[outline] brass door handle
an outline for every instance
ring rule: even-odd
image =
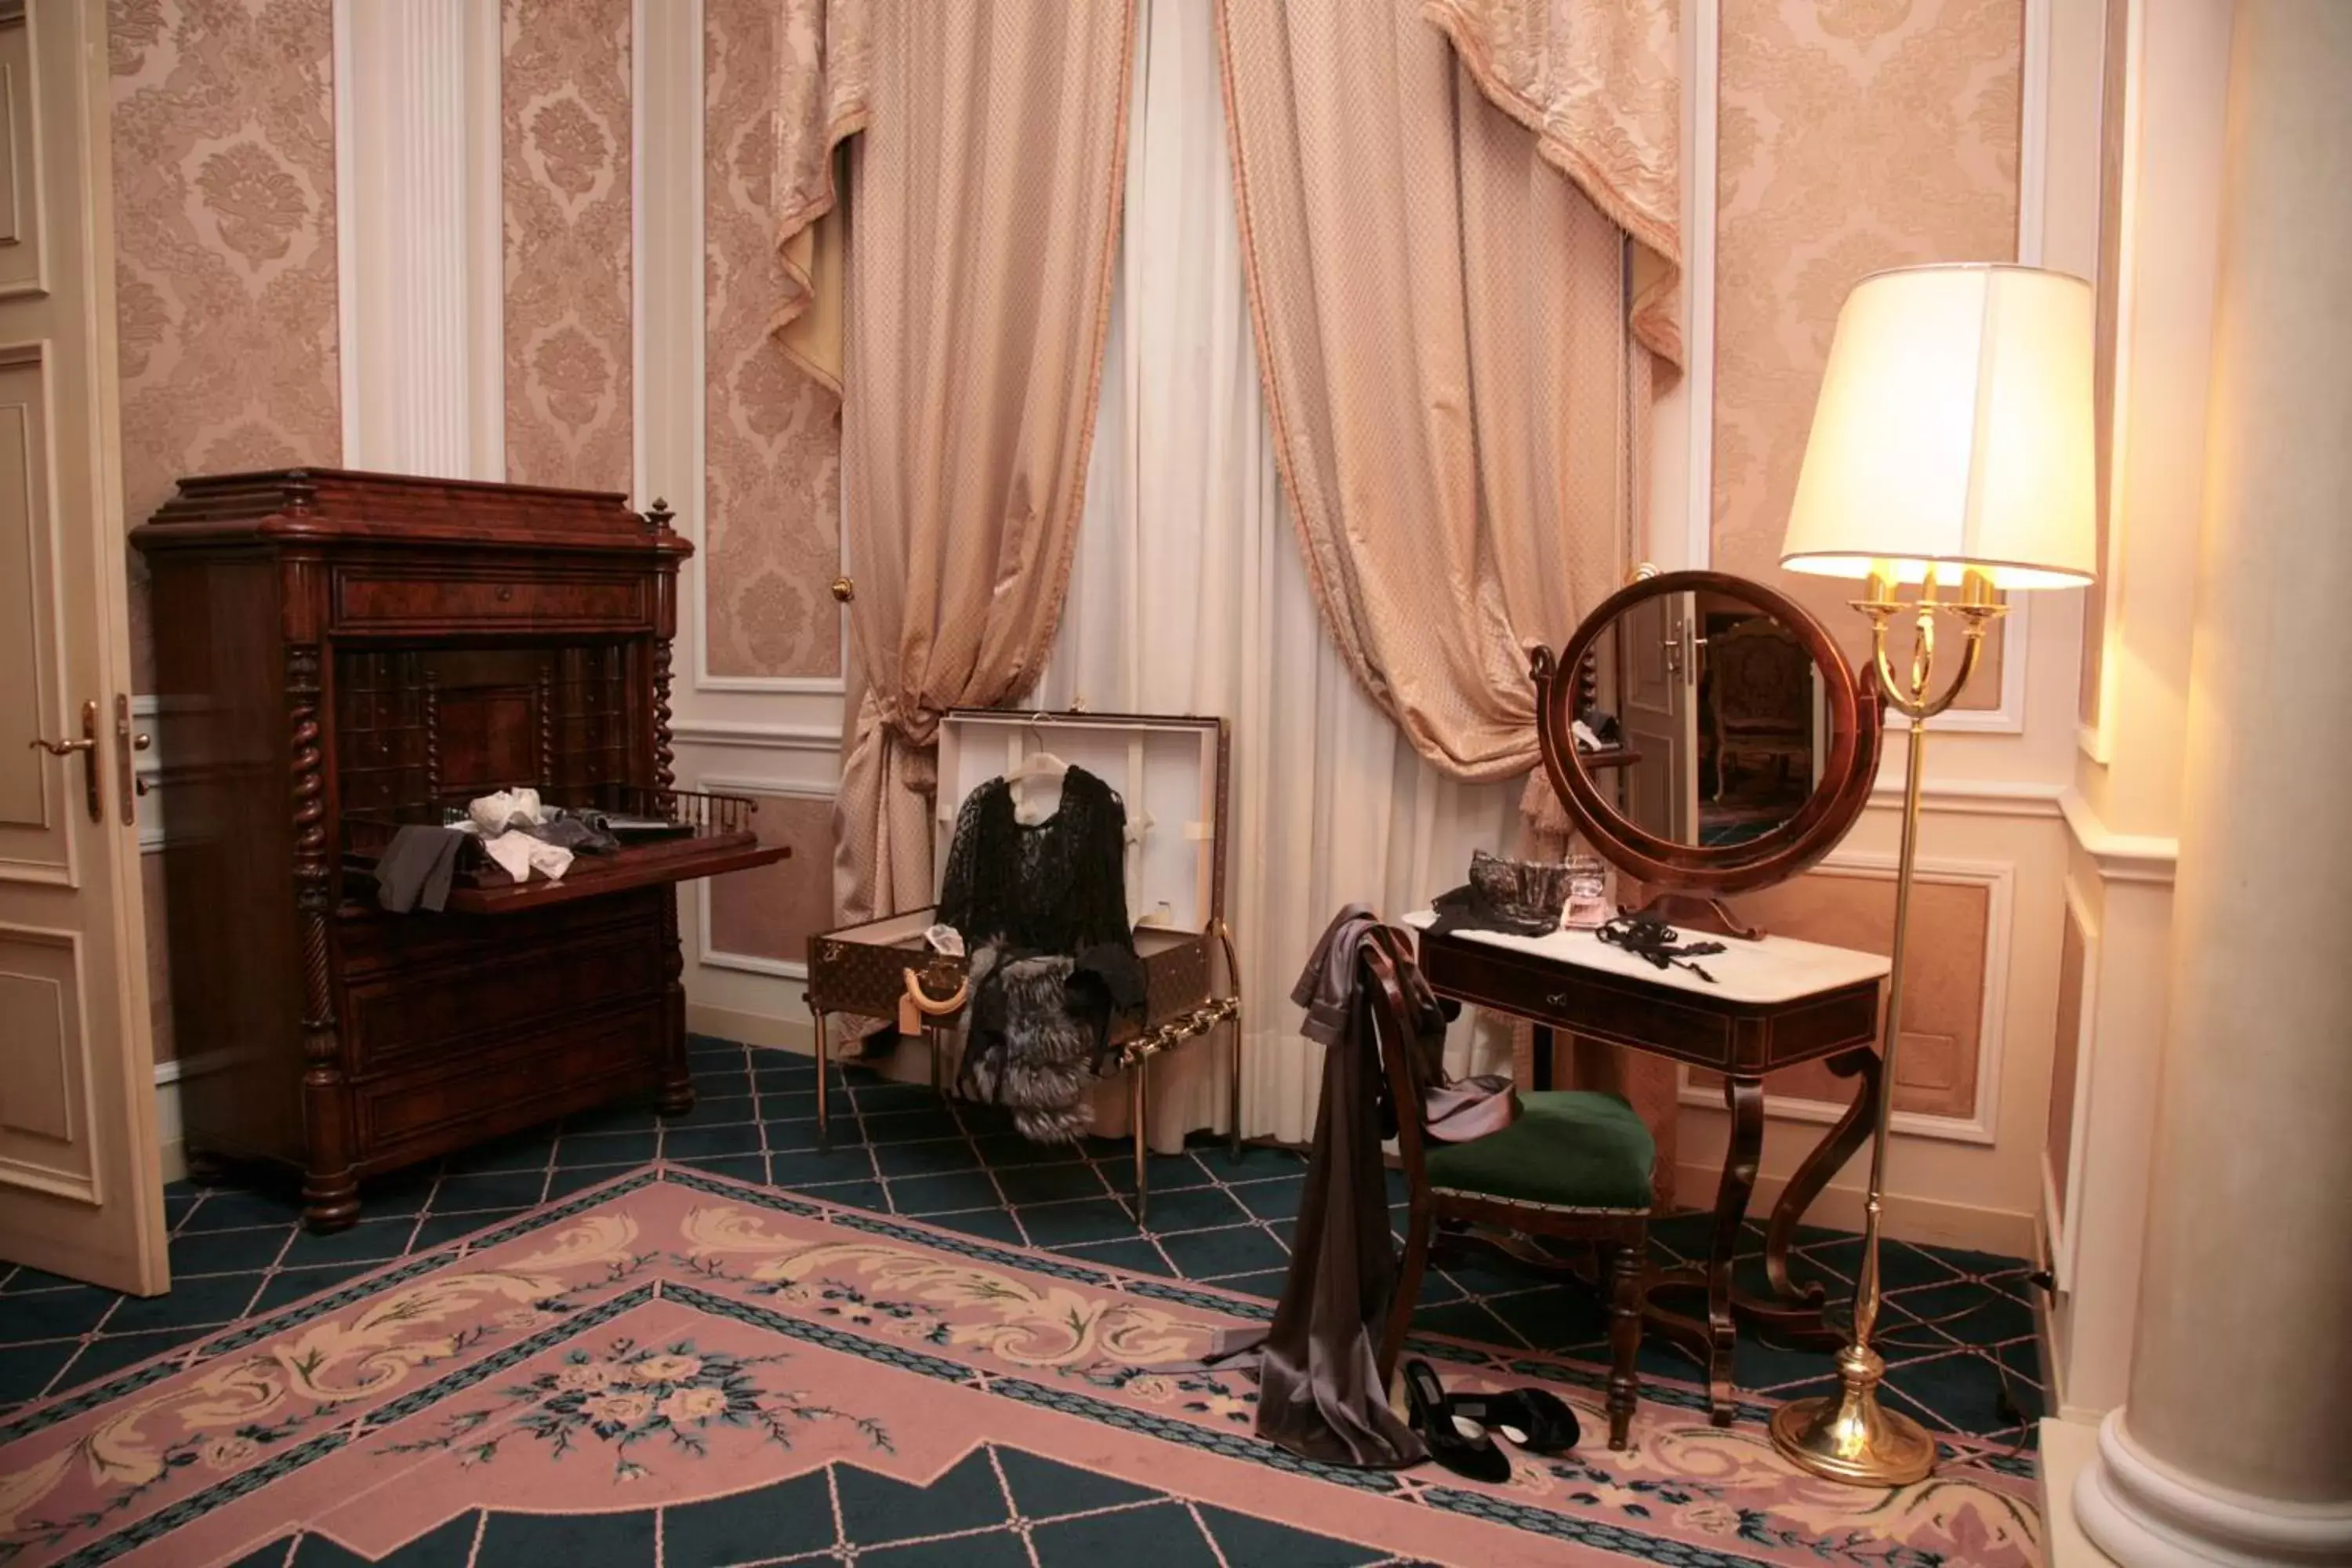
[[[829,588],[837,603],[847,604],[855,599],[855,581],[845,574],[835,578]]]
[[[81,709],[81,737],[77,740],[58,741],[37,737],[28,742],[29,747],[41,749],[60,759],[79,752],[83,758],[87,809],[92,822],[103,821],[103,813],[96,754],[97,740],[98,703],[94,700],[86,700]]]

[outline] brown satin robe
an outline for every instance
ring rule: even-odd
[[[1402,1468],[1429,1458],[1423,1443],[1391,1409],[1377,1369],[1377,1347],[1398,1276],[1381,1145],[1393,1117],[1361,978],[1360,954],[1369,943],[1389,943],[1391,955],[1403,956],[1405,939],[1360,905],[1350,905],[1328,925],[1294,990],[1293,1000],[1308,1010],[1301,1033],[1327,1046],[1322,1096],[1284,1293],[1259,1352],[1257,1434],[1308,1458],[1360,1468]],[[1507,1125],[1517,1110],[1510,1082],[1498,1077],[1447,1081],[1439,1060],[1446,1018],[1411,964],[1400,963],[1421,1045],[1425,1121],[1429,1136],[1464,1142]]]

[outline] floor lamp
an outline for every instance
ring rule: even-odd
[[[1871,1344],[1881,1301],[1880,1229],[1927,721],[1950,707],[1976,669],[1987,626],[2004,611],[2000,593],[2084,585],[2095,574],[2091,288],[2078,278],[2010,265],[1947,265],[1881,272],[1857,284],[1841,310],[1785,538],[1781,563],[1788,570],[1869,581],[1865,597],[1853,603],[1873,624],[1873,668],[1893,710],[1910,721],[1891,964],[1871,1148],[1863,1253],[1850,1340],[1837,1357],[1841,1391],[1781,1405],[1769,1423],[1775,1448],[1808,1472],[1853,1484],[1892,1487],[1923,1479],[1935,1465],[1935,1442],[1917,1423],[1879,1405],[1884,1363]],[[1957,616],[1964,638],[1956,675],[1940,695],[1931,695],[1938,615]],[[1910,615],[1916,633],[1907,668],[1899,676],[1886,648],[1889,622]]]

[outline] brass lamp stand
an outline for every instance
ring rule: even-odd
[[[1873,1128],[1862,1258],[1850,1340],[1838,1355],[1841,1392],[1784,1404],[1770,1417],[1773,1446],[1796,1465],[1825,1479],[1860,1485],[1895,1487],[1921,1480],[1931,1472],[1937,1454],[1934,1441],[1916,1421],[1881,1407],[1878,1392],[1885,1363],[1871,1344],[1880,1305],[1880,1233],[1885,1167],[1895,1082],[1908,916],[1920,815],[1926,721],[1951,706],[1979,663],[1986,624],[2004,612],[1986,574],[1965,570],[1958,603],[1937,600],[1936,567],[1930,563],[1915,607],[1897,600],[1892,564],[1874,562],[1865,599],[1853,602],[1873,622],[1873,668],[1892,707],[1910,721],[1888,995],[1883,1026],[1882,1064]],[[1939,610],[1961,618],[1965,639],[1958,676],[1939,698],[1927,697],[1935,650],[1935,616]],[[1907,680],[1898,681],[1887,656],[1888,620],[1907,608],[1916,608],[1916,636]]]

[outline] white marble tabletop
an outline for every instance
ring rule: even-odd
[[[1745,1004],[1779,1005],[1889,975],[1891,964],[1885,956],[1770,935],[1753,941],[1723,938],[1726,952],[1695,959],[1715,978],[1712,984],[1680,965],[1661,969],[1624,949],[1601,942],[1593,931],[1562,930],[1538,938],[1483,931],[1457,931],[1457,937],[1561,963]],[[1423,931],[1437,919],[1433,910],[1424,909],[1403,916],[1403,925]],[[1712,940],[1705,932],[1688,932],[1685,941]]]

